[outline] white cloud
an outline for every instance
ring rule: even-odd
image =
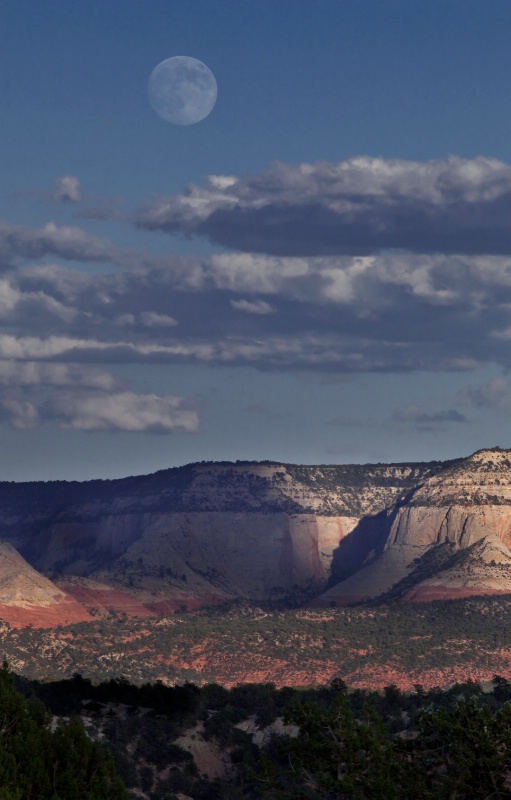
[[[144,325],[151,328],[166,327],[175,327],[178,323],[176,319],[168,315],[148,311],[140,312],[139,318],[140,322]]]
[[[66,201],[74,203],[78,203],[81,198],[81,187],[79,179],[76,176],[66,175],[56,179],[55,184],[54,199],[57,201]]]
[[[244,299],[235,300],[231,299],[230,303],[234,309],[252,314],[263,315],[274,313],[275,309],[268,303],[262,300],[257,300],[251,301]]]
[[[78,227],[64,226],[58,226],[51,222],[39,229],[29,229],[22,226],[16,226],[0,221],[0,261],[7,267],[15,265],[21,261],[38,259],[48,256],[55,256],[65,259],[89,262],[129,263],[134,257],[128,250],[118,249],[107,240],[92,235]]]
[[[49,230],[59,244],[84,242],[83,257],[97,258],[100,246],[116,260],[116,271],[88,273],[49,264],[35,264],[10,270],[0,277],[0,359],[19,361],[64,361],[68,363],[169,363],[248,364],[264,369],[320,369],[330,372],[466,369],[492,361],[506,368],[511,366],[506,330],[511,328],[511,256],[422,254],[391,252],[362,256],[349,255],[302,257],[232,252],[193,258],[153,255],[118,249],[108,241],[90,240],[83,230],[55,228]],[[0,228],[4,233],[4,245],[19,257],[39,259],[47,232]],[[229,307],[240,313],[226,313]]]
[[[136,394],[132,392],[122,392],[111,394],[95,392],[65,392],[52,396],[50,405],[52,414],[60,421],[60,427],[85,431],[140,432],[171,433],[176,431],[194,433],[199,430],[199,420],[197,412],[184,398],[172,396],[159,396],[152,394]]]

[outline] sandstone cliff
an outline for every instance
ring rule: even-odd
[[[12,544],[34,568],[52,577],[58,586],[93,614],[104,614],[109,610],[132,615],[163,613],[241,598],[261,600],[295,597],[295,602],[325,588],[338,558],[339,544],[361,527],[361,518],[376,517],[405,496],[424,479],[446,468],[444,464],[428,464],[307,467],[267,463],[195,464],[137,478],[114,481],[92,481],[88,483],[0,484],[0,535]],[[379,524],[370,524],[347,545],[340,569],[355,570],[371,549],[383,547]]]
[[[316,605],[330,605],[384,597],[418,600],[482,593],[511,592],[511,451],[487,450],[453,462],[421,464],[314,466],[310,467],[269,463],[206,463],[162,471],[154,475],[111,481],[0,484],[0,536],[29,568],[34,609],[70,602],[80,618],[114,612],[135,616],[166,613],[245,598],[249,600],[303,602],[316,595]],[[14,609],[24,591],[20,572],[12,568],[0,602]],[[41,580],[55,602],[48,604],[37,592],[37,575]]]
[[[396,503],[382,553],[364,565],[358,573],[337,584],[316,600],[317,606],[380,597],[393,590],[393,596],[411,600],[442,599],[479,594],[511,593],[511,452],[498,449],[479,451],[468,458],[453,463],[443,471],[426,479],[410,496],[405,503]]]

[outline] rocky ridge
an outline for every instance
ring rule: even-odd
[[[440,473],[429,477],[410,496],[405,503],[397,503],[389,516],[388,532],[382,552],[365,564],[360,571],[334,586],[315,601],[319,605],[350,602],[389,595],[409,600],[445,599],[480,594],[511,593],[511,451],[496,449],[479,451],[471,456],[453,463]]]
[[[24,580],[33,588],[30,610],[32,625],[50,624],[47,609],[68,602],[82,619],[114,613],[136,617],[166,614],[241,599],[298,604],[333,605],[391,596],[413,601],[511,591],[511,451],[492,449],[450,462],[381,465],[300,466],[270,463],[203,463],[162,471],[153,475],[110,481],[29,483],[25,484],[0,483],[0,537],[11,549],[0,550],[0,617],[9,621],[2,608],[16,608]],[[11,566],[6,552],[17,553],[20,561]]]

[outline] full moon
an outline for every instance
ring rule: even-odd
[[[217,84],[214,76],[210,69],[202,62],[194,58],[186,56],[176,56],[160,62],[151,73],[148,84],[148,93],[149,101],[154,111],[165,120],[176,125],[190,125],[199,122],[208,116],[214,107],[217,97]]]

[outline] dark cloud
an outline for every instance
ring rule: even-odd
[[[394,410],[393,419],[395,422],[408,424],[414,426],[416,429],[428,431],[443,427],[444,425],[454,423],[467,423],[467,418],[462,414],[454,409],[435,411],[428,411],[416,405],[409,405]]]
[[[456,396],[456,400],[461,403],[471,405],[476,408],[488,408],[499,411],[508,412],[511,410],[511,386],[508,380],[502,377],[497,377],[485,384],[474,385],[468,385],[458,392]]]
[[[340,254],[361,255],[375,253],[385,249],[404,249],[415,253],[511,254],[511,166],[496,160],[480,157],[470,160],[453,157],[425,163],[358,157],[338,164],[328,163],[292,165],[276,163],[260,174],[241,178],[212,176],[205,187],[191,186],[181,195],[155,198],[136,214],[136,224],[141,228],[205,237],[218,244],[243,251],[289,256],[311,256]]]
[[[115,264],[127,260],[128,252],[115,247],[107,240],[94,236],[77,227],[58,226],[51,222],[39,229],[29,229],[22,226],[16,226],[1,222],[0,227],[0,264],[5,267],[11,267],[25,260],[36,260],[49,256],[57,257],[68,260],[75,260],[85,262],[106,262]]]
[[[0,230],[5,260],[10,261],[11,269],[0,276],[0,359],[15,362],[99,363],[197,363],[225,365],[248,365],[267,370],[311,370],[333,373],[469,370],[490,362],[511,368],[511,257],[391,253],[362,256],[287,257],[234,252],[210,254],[201,258],[159,256],[115,246],[110,240],[93,237],[79,228],[61,228],[51,225],[37,230],[3,225]],[[38,261],[51,255],[84,262],[102,260],[114,267],[113,271],[92,274]]]

